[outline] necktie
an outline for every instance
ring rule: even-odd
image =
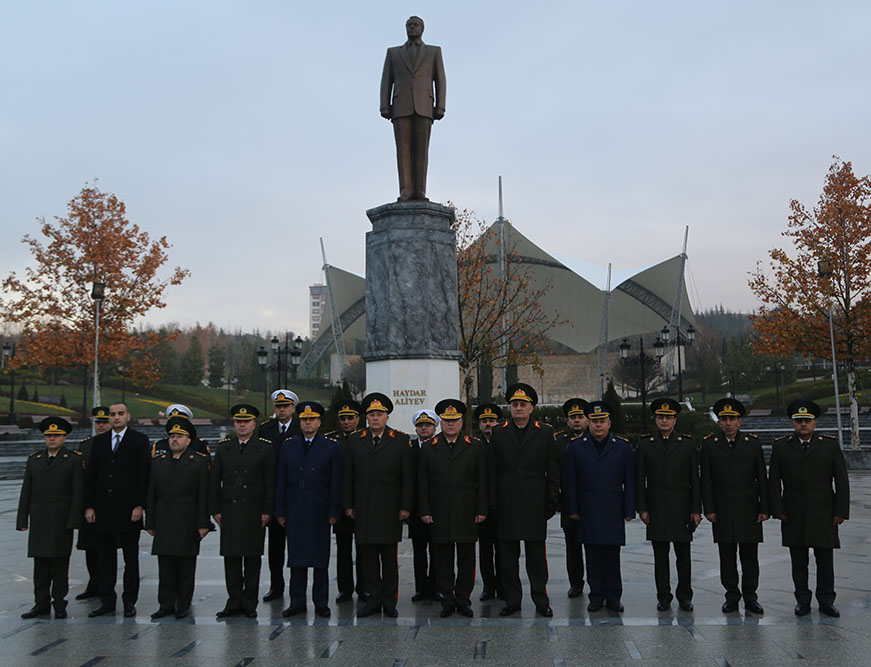
[[[307,457],[311,449],[312,445],[312,441],[308,440],[305,441],[304,455]]]
[[[240,440],[240,453],[244,453],[245,447],[247,443],[247,441],[245,442],[241,442]]]
[[[48,459],[47,464],[50,466],[55,458],[55,456],[49,456]]]
[[[730,449],[734,449],[735,442],[736,441],[732,440],[727,441],[729,442]]]
[[[373,445],[377,447],[380,441],[380,436],[373,436]]]
[[[113,437],[112,451],[115,452],[120,442],[121,437],[120,434],[115,433]]]
[[[807,452],[809,445],[809,441],[803,441],[802,443],[802,447],[804,452]]]
[[[280,424],[280,435],[283,436],[284,436],[286,428],[286,425],[282,424]]]

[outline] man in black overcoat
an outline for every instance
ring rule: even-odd
[[[344,493],[342,505],[347,515],[355,520],[358,555],[362,562],[365,589],[369,596],[366,605],[358,611],[358,616],[368,616],[383,610],[384,616],[397,618],[398,576],[397,546],[402,536],[402,522],[407,519],[413,506],[414,486],[414,464],[409,435],[388,427],[388,416],[393,408],[392,401],[384,394],[375,392],[363,397],[362,408],[367,418],[368,426],[351,436],[344,467]]]
[[[69,561],[72,548],[73,529],[83,524],[82,507],[84,479],[84,459],[80,452],[68,449],[63,445],[72,427],[69,422],[59,417],[49,417],[42,420],[39,426],[44,436],[45,450],[31,454],[27,460],[24,479],[20,494],[17,518],[17,531],[28,531],[28,557],[34,558],[34,606],[20,617],[28,619],[48,614],[52,605],[57,619],[66,618]]]
[[[292,391],[285,389],[278,389],[271,394],[275,415],[259,425],[258,437],[272,442],[276,474],[278,467],[282,445],[285,440],[300,434],[299,422],[295,415],[298,396]],[[267,526],[268,548],[268,561],[270,573],[270,586],[263,598],[264,602],[283,598],[285,586],[284,576],[286,540],[286,529],[273,517]]]
[[[637,506],[640,517],[647,527],[647,539],[652,542],[657,598],[657,609],[662,612],[669,608],[671,601],[669,550],[673,546],[676,558],[678,582],[675,592],[681,611],[693,611],[692,599],[690,546],[693,534],[701,519],[701,495],[697,448],[692,438],[675,432],[676,419],[681,407],[674,399],[664,398],[653,400],[650,408],[655,418],[657,433],[639,438],[636,454]]]
[[[192,443],[197,440],[196,429],[186,417],[174,416],[167,420],[166,429],[170,451],[160,450],[152,460],[145,524],[147,532],[153,536],[152,554],[158,556],[158,597],[159,609],[150,616],[155,620],[171,614],[180,619],[189,615],[194,589],[196,563],[201,541],[209,532],[209,513],[208,503],[210,458],[205,454],[192,448]]]
[[[817,580],[815,593],[821,614],[838,618],[839,612],[835,605],[833,550],[840,547],[838,526],[849,518],[850,495],[848,474],[843,454],[834,436],[815,434],[816,420],[820,413],[820,407],[812,401],[798,400],[788,405],[787,412],[792,418],[794,434],[777,439],[773,445],[769,468],[770,500],[773,515],[781,521],[782,545],[789,547],[796,601],[795,614],[802,617],[810,612],[811,592],[808,585],[809,548],[813,548],[816,562]]]
[[[559,496],[560,475],[558,455],[553,428],[531,417],[538,398],[534,389],[526,383],[515,383],[509,387],[505,397],[510,406],[511,418],[493,429],[489,452],[488,478],[491,488],[491,503],[495,504],[497,515],[497,528],[502,559],[502,578],[506,604],[499,614],[506,617],[521,610],[522,591],[519,571],[520,541],[524,542],[526,565],[532,598],[538,614],[548,618],[553,615],[546,589],[548,575],[545,545],[548,521],[556,512]]]
[[[579,543],[577,538],[578,530],[578,522],[571,520],[564,510],[564,492],[561,487],[560,498],[560,522],[563,530],[566,548],[566,568],[570,586],[568,593],[568,598],[577,598],[583,594],[584,584],[584,573],[583,544]],[[555,435],[559,459],[560,471],[564,470],[564,462],[568,444],[572,440],[581,436],[587,431],[589,421],[585,413],[588,403],[583,399],[577,397],[566,400],[562,408],[566,418],[567,429]]]
[[[769,518],[768,485],[763,451],[758,436],[740,431],[741,419],[745,412],[744,405],[732,398],[723,398],[714,403],[713,410],[718,419],[720,433],[709,435],[703,440],[700,456],[702,493],[705,516],[712,523],[714,540],[719,550],[721,582],[726,592],[722,612],[728,613],[737,611],[739,601],[743,596],[746,613],[765,613],[757,598],[759,578],[758,544],[763,541],[762,522]],[[737,559],[740,553],[742,575],[740,589]]]
[[[117,572],[117,547],[122,549],[124,564],[122,601],[124,605],[124,617],[135,617],[139,588],[139,543],[143,514],[146,503],[151,459],[149,441],[146,435],[129,427],[130,413],[124,402],[109,405],[110,430],[95,437],[86,469],[85,500],[85,520],[95,525],[96,541],[98,550],[100,607],[90,613],[90,617],[114,613],[117,597],[115,591]]]
[[[500,581],[501,557],[498,546],[497,527],[497,521],[488,488],[488,508],[487,517],[479,526],[479,564],[483,586],[479,599],[483,601],[489,600],[495,597],[504,598],[503,588]],[[474,414],[478,427],[481,443],[486,455],[490,446],[490,439],[493,429],[502,419],[501,407],[494,403],[482,403],[476,407]]]
[[[88,574],[88,581],[84,591],[76,596],[75,600],[86,600],[99,596],[98,581],[98,552],[93,524],[82,521],[78,533],[76,549],[85,552],[85,561]],[[95,436],[106,432],[112,428],[109,422],[109,406],[97,406],[92,409],[92,418]],[[85,462],[89,459],[93,444],[93,436],[82,440],[73,448],[81,453]]]
[[[441,598],[441,591],[437,589],[430,525],[422,521],[418,506],[419,497],[416,493],[413,510],[408,520],[408,534],[412,541],[415,593],[412,597],[412,602],[418,602],[432,597]],[[423,409],[415,412],[412,419],[417,437],[411,439],[412,450],[415,468],[415,479],[418,479],[422,448],[435,434],[440,422],[439,418],[433,410]]]
[[[215,451],[210,481],[210,512],[220,528],[220,552],[224,559],[225,578],[228,596],[225,607],[215,615],[220,619],[240,614],[251,619],[257,617],[258,591],[266,525],[274,512],[276,475],[272,442],[256,436],[258,409],[250,404],[238,404],[231,408],[236,433],[217,444]]]
[[[422,446],[418,471],[418,510],[424,523],[430,526],[434,566],[439,589],[442,595],[441,618],[451,616],[456,610],[465,617],[473,617],[470,598],[475,578],[475,543],[478,537],[478,526],[485,520],[488,509],[487,468],[486,453],[480,441],[462,434],[466,405],[457,399],[445,399],[436,404],[435,411],[440,419],[441,432]],[[457,566],[455,575],[454,566],[455,556]]]

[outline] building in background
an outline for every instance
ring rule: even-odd
[[[315,284],[310,286],[310,312],[309,316],[310,328],[310,340],[316,340],[321,330],[321,326],[323,314],[328,311],[328,305],[327,301],[328,297],[327,288],[325,284]]]

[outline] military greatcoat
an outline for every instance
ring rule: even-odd
[[[344,468],[343,483],[344,490],[342,507],[354,509],[356,541],[360,544],[383,544],[400,542],[402,533],[402,525],[399,519],[399,510],[412,511],[414,496],[414,460],[408,435],[388,427],[381,435],[377,448],[373,443],[373,436],[367,428],[350,435]]]
[[[692,513],[701,513],[701,496],[698,459],[696,445],[691,437],[673,432],[667,443],[658,432],[656,434],[643,436],[639,439],[636,456],[637,498],[638,513],[649,512],[649,519],[646,532],[647,540],[667,542],[690,542],[693,534],[686,529]]]
[[[806,453],[795,434],[777,439],[773,445],[769,468],[770,500],[773,516],[786,515],[787,521],[781,521],[782,541],[783,546],[800,547],[840,548],[838,526],[832,523],[833,516],[849,519],[849,482],[845,460],[836,439],[831,436],[813,433]]]
[[[215,449],[210,485],[210,515],[221,514],[221,555],[232,557],[263,555],[265,529],[261,525],[261,515],[272,515],[274,510],[275,479],[274,456],[271,442],[254,436],[246,444],[243,453],[236,435],[218,443]]]
[[[26,463],[25,474],[18,505],[17,526],[19,530],[28,529],[28,557],[41,558],[56,558],[69,557],[72,549],[73,529],[79,527],[84,523],[83,512],[84,458],[79,452],[61,447],[50,466],[46,450],[31,454]]]
[[[208,497],[209,493],[209,457],[200,452],[191,450],[190,446],[177,460],[163,450],[152,460],[145,520],[145,529],[154,531],[152,554],[164,556],[195,556],[199,554],[200,544],[199,529],[209,529]]]
[[[705,514],[716,513],[716,521],[712,524],[714,543],[758,543],[763,541],[762,523],[757,520],[759,514],[769,514],[768,485],[763,452],[757,436],[738,431],[732,447],[722,433],[710,435],[703,439],[700,458],[703,504]]]
[[[507,420],[493,428],[489,448],[488,476],[491,492],[491,503],[495,504],[497,512],[497,535],[500,540],[513,541],[542,541],[546,539],[548,518],[554,514],[558,504],[560,483],[559,459],[552,427],[533,418],[524,429],[517,429],[512,420]]]
[[[431,539],[433,543],[468,543],[478,541],[478,526],[475,522],[476,515],[486,516],[488,508],[487,467],[485,448],[479,440],[461,434],[451,449],[442,433],[422,445],[418,475],[418,507],[420,516],[432,516]]]

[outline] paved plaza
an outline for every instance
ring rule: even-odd
[[[83,589],[85,569],[82,551],[72,554],[69,618],[65,620],[23,620],[18,616],[32,606],[32,561],[26,557],[26,536],[14,529],[20,481],[0,481],[0,664],[8,665],[262,665],[377,665],[382,666],[512,664],[516,665],[643,664],[778,665],[782,664],[871,665],[871,474],[856,472],[851,473],[852,518],[841,527],[842,546],[835,558],[837,602],[842,618],[820,617],[814,601],[811,616],[795,618],[788,550],[780,546],[779,526],[772,520],[765,525],[765,544],[760,548],[761,576],[759,599],[766,613],[759,617],[720,613],[723,595],[719,580],[717,556],[708,522],[702,523],[693,546],[694,613],[655,611],[652,553],[639,519],[630,523],[622,559],[625,613],[586,612],[586,599],[568,600],[563,543],[558,517],[550,521],[548,543],[552,619],[537,618],[526,588],[522,613],[508,620],[498,617],[501,601],[478,602],[480,579],[473,595],[474,618],[440,618],[438,603],[412,603],[411,541],[401,542],[399,619],[355,618],[356,602],[332,606],[332,619],[316,618],[310,603],[308,618],[281,619],[287,600],[260,604],[258,620],[238,618],[218,622],[214,617],[226,600],[217,535],[207,536],[199,560],[192,618],[154,622],[148,616],[157,609],[157,559],[149,554],[151,538],[143,532],[141,542],[142,583],[137,618],[114,617],[86,618],[97,603],[71,601]],[[261,596],[267,588],[268,569],[264,560]]]

